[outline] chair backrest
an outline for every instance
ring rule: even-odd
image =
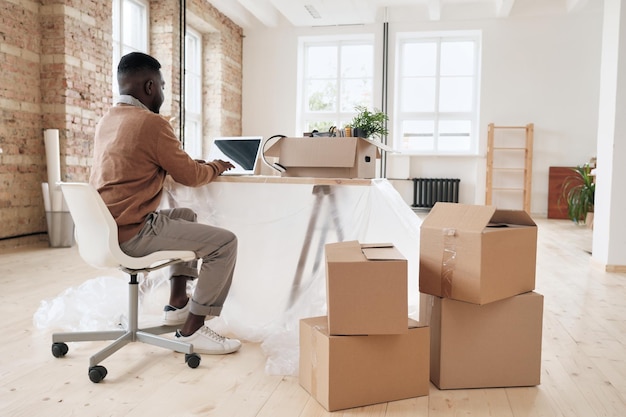
[[[193,260],[197,257],[193,251],[181,250],[165,250],[154,252],[144,256],[136,257],[129,256],[120,249],[118,238],[118,228],[115,220],[97,190],[89,183],[62,183],[60,185],[75,226],[75,235],[80,255],[85,261],[93,266],[104,268],[115,267],[130,273],[139,272],[147,272],[180,262]]]
[[[80,255],[88,263],[97,267],[121,267],[119,260],[126,256],[119,247],[117,225],[113,217],[96,189],[90,183],[71,183],[67,182],[60,184],[66,202],[75,225],[75,235]]]

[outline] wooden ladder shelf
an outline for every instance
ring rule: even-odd
[[[530,123],[524,126],[497,126],[490,122],[488,126],[487,160],[486,181],[486,205],[494,205],[497,197],[498,201],[505,199],[507,194],[512,196],[521,193],[522,209],[530,214],[531,196],[532,168],[534,124]],[[513,175],[522,175],[523,180],[512,186],[499,184],[494,187],[494,176],[506,173]],[[517,132],[524,134],[522,138]],[[514,208],[512,207],[500,207],[504,208]],[[508,144],[506,138],[509,138]],[[495,204],[501,206],[503,204]]]

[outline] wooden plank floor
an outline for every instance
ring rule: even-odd
[[[80,285],[84,280],[102,275],[102,271],[90,268],[80,258],[75,248],[48,248],[46,242],[17,249],[0,249],[0,335],[0,416],[24,417],[115,416],[319,417],[329,414],[300,387],[296,377],[267,375],[264,370],[265,358],[259,344],[245,343],[240,352],[226,356],[204,356],[200,368],[193,370],[184,365],[183,355],[142,344],[131,344],[104,361],[110,373],[101,384],[92,384],[87,377],[88,357],[103,344],[96,342],[71,344],[69,356],[56,360],[50,353],[50,332],[38,330],[32,322],[41,300],[54,298],[67,288]],[[545,295],[542,382],[539,387],[440,391],[432,385],[429,396],[331,413],[338,416],[437,416],[561,416],[565,417],[626,416],[626,274],[606,273],[590,265],[591,232],[566,220],[538,219],[539,231],[537,291]]]

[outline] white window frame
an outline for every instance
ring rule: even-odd
[[[481,31],[452,31],[448,32],[416,32],[398,33],[396,43],[396,78],[394,112],[394,126],[393,145],[395,149],[405,154],[424,155],[477,155],[479,151],[479,125],[480,79]],[[474,56],[472,109],[467,112],[447,112],[439,111],[436,106],[434,112],[403,112],[401,106],[403,95],[409,90],[402,85],[404,80],[401,73],[403,61],[402,50],[404,44],[420,42],[437,42],[437,66],[435,100],[439,97],[439,89],[441,76],[440,71],[440,50],[442,42],[457,42],[455,41],[475,42]],[[439,150],[440,131],[438,133],[438,122],[445,120],[460,120],[458,119],[470,120],[471,126],[469,145],[467,149],[451,150]],[[421,120],[434,120],[434,149],[429,151],[408,149],[402,144],[404,134],[402,130],[403,122],[408,121],[418,121]]]
[[[343,78],[340,73],[341,69],[341,47],[349,45],[370,45],[372,49],[372,76],[361,79],[371,79],[372,88],[370,102],[365,105],[371,110],[374,105],[376,65],[375,55],[375,38],[373,34],[361,34],[357,35],[317,36],[300,37],[298,48],[298,78],[297,100],[298,104],[297,111],[297,130],[296,135],[300,135],[304,132],[308,132],[311,128],[307,125],[308,121],[316,122],[333,121],[333,125],[338,128],[342,128],[351,121],[357,112],[354,108],[349,111],[341,111],[341,90]],[[306,85],[310,78],[306,75],[307,61],[307,48],[314,46],[336,46],[338,50],[337,81],[337,95],[335,105],[335,111],[327,112],[314,112],[309,110],[306,95]]]
[[[148,53],[149,45],[149,4],[148,0],[113,0],[112,5],[112,21],[113,25],[112,32],[113,47],[112,62],[112,85],[113,97],[119,97],[119,90],[117,82],[117,67],[122,56],[131,52],[139,52]],[[135,19],[124,12],[124,5],[130,5],[139,7],[140,11],[140,15],[139,19]],[[130,31],[135,31],[138,38],[135,42],[128,42],[127,35]]]
[[[185,43],[185,118],[184,148],[191,157],[195,159],[202,159],[203,147],[203,125],[202,100],[203,96],[202,91],[202,34],[189,26],[186,28]],[[189,106],[194,102],[199,103],[199,108],[194,108]],[[201,88],[191,90],[192,85],[198,85]]]

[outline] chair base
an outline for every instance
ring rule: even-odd
[[[96,366],[126,345],[133,342],[140,342],[172,350],[177,352],[189,354],[193,353],[193,345],[189,343],[173,340],[156,336],[168,332],[174,332],[176,328],[168,326],[160,326],[147,329],[133,331],[127,330],[73,332],[65,333],[56,333],[52,335],[52,340],[53,344],[58,343],[92,341],[104,341],[113,340],[115,341],[90,357],[89,366],[91,367]]]
[[[113,340],[113,342],[90,357],[89,366],[89,376],[92,382],[100,382],[107,374],[106,368],[98,365],[103,361],[128,344],[134,342],[139,342],[168,349],[185,354],[185,362],[192,368],[196,368],[200,362],[200,356],[193,352],[193,344],[157,336],[164,333],[173,332],[177,329],[173,326],[159,326],[141,329],[138,328],[138,285],[135,277],[131,277],[129,285],[129,321],[127,329],[113,330],[54,333],[52,337],[52,352],[55,357],[64,357],[68,350],[66,342],[101,341],[108,341]]]

